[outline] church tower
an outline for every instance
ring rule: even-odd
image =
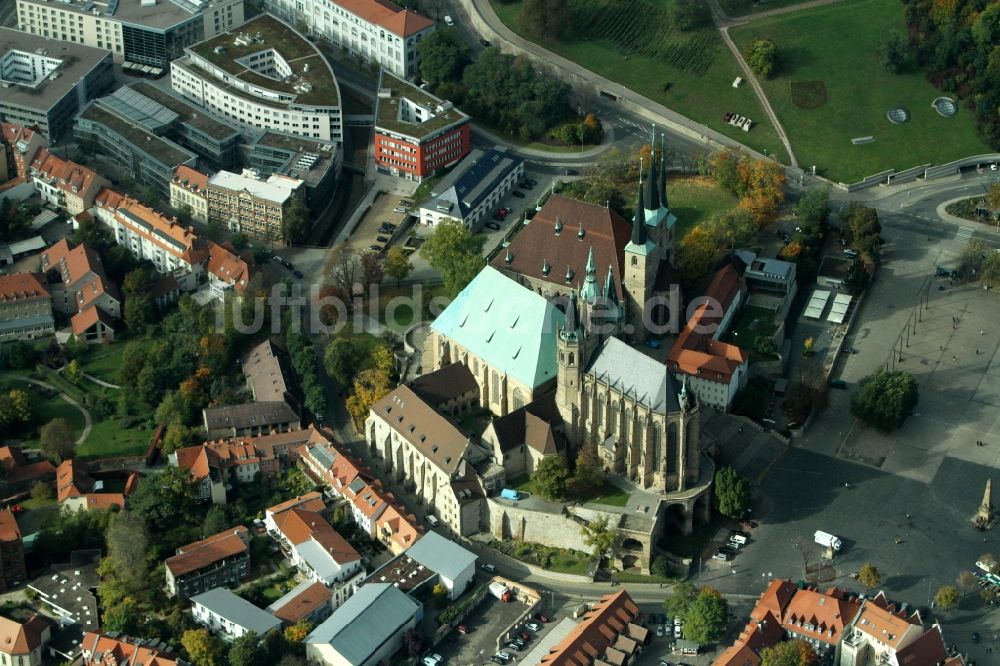
[[[625,331],[639,339],[645,338],[643,319],[646,302],[650,298],[659,263],[655,244],[649,240],[646,227],[646,215],[643,184],[640,177],[635,217],[632,226],[631,241],[624,247],[625,270],[624,280],[628,301],[628,318],[631,329]],[[649,183],[650,189],[655,189],[656,183]]]
[[[566,306],[565,323],[557,332],[556,346],[557,358],[557,375],[556,404],[570,437],[570,441],[578,441],[580,422],[580,408],[586,335],[582,325],[576,291],[573,291]]]
[[[667,167],[665,159],[666,154],[663,134],[661,136],[659,180],[656,185],[659,189],[659,211],[662,216],[662,220],[658,242],[660,253],[660,259],[667,262],[670,266],[674,266],[676,243],[675,235],[677,218],[670,212],[667,189]]]

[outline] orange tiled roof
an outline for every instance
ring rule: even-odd
[[[200,191],[206,190],[208,181],[208,176],[202,172],[187,166],[183,165],[176,168],[175,173],[175,182],[186,182],[189,189],[193,186]]]
[[[243,292],[248,287],[252,274],[252,258],[238,256],[231,246],[220,245],[208,240],[208,262],[206,268],[208,272],[224,283],[232,286],[238,292]]]
[[[299,545],[310,540],[315,540],[339,565],[360,560],[360,555],[318,512],[298,508],[294,508],[275,515],[275,523],[278,529],[292,545]]]
[[[321,494],[317,491],[313,491],[288,500],[279,504],[266,509],[266,513],[275,516],[295,508],[304,509],[308,511],[317,512],[322,511],[325,507]]]
[[[14,514],[8,509],[4,509],[0,511],[0,542],[12,542],[21,540],[21,534]]]
[[[16,273],[9,275],[0,275],[0,301],[40,298],[48,298],[50,295],[40,275],[33,273]]]
[[[248,529],[243,525],[230,528],[201,540],[178,548],[178,553],[165,561],[165,565],[174,576],[180,576],[202,568],[223,559],[247,552]]]
[[[34,614],[24,624],[4,617],[0,617],[0,652],[12,656],[25,656],[41,646],[42,640],[42,633],[49,623],[39,615]]]
[[[582,621],[557,645],[550,649],[549,653],[542,657],[539,663],[543,666],[574,666],[589,665],[606,653],[617,637],[639,614],[639,608],[625,590],[602,597],[584,617]]]
[[[6,470],[6,478],[8,483],[16,484],[24,480],[32,479],[55,474],[56,468],[47,459],[34,463],[28,463],[20,449],[4,445],[0,450],[0,463]]]
[[[405,10],[387,0],[337,0],[337,5],[371,23],[381,26],[399,36],[406,37],[432,26],[433,22],[428,18],[410,10]]]
[[[297,595],[272,612],[274,616],[289,624],[293,624],[305,617],[324,604],[329,604],[333,594],[326,586],[319,582],[314,582]]]
[[[131,642],[128,637],[116,638],[87,631],[81,643],[81,648],[84,654],[84,666],[116,666],[120,664],[132,664],[146,666],[177,666],[183,662],[179,661],[173,653],[155,648],[150,645],[141,645],[137,642]]]
[[[121,298],[117,288],[108,278],[99,255],[93,250],[84,245],[74,246],[64,238],[42,252],[42,266],[45,271],[58,270],[65,286],[79,290],[82,300],[78,302],[78,311],[82,309],[105,293],[120,303]]]
[[[73,333],[78,336],[82,335],[99,321],[112,328],[114,325],[113,318],[100,309],[94,304],[90,304],[71,318],[71,325]]]

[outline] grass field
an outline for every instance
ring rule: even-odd
[[[674,238],[682,239],[693,227],[717,214],[737,206],[738,202],[736,197],[721,189],[712,178],[700,176],[677,178],[668,178],[668,194],[671,210],[677,218],[677,227]]]
[[[110,345],[97,345],[92,347],[81,361],[81,366],[84,372],[104,381],[111,383],[118,384],[121,379],[117,374],[121,363],[121,356],[126,346],[126,342],[118,342]],[[145,338],[136,340],[145,349],[152,345],[152,339]]]
[[[71,405],[58,395],[47,397],[41,394],[35,385],[22,382],[14,379],[8,375],[0,375],[0,391],[5,392],[14,388],[25,390],[29,394],[34,415],[34,421],[35,427],[19,434],[24,438],[24,448],[37,448],[38,442],[38,430],[41,426],[58,417],[65,418],[73,428],[75,438],[80,436],[84,428],[85,421],[82,413],[75,407]]]
[[[77,458],[96,458],[143,455],[146,451],[152,432],[143,426],[138,426],[128,429],[123,428],[118,419],[112,418],[94,423],[90,434],[85,442],[76,449]]]
[[[720,4],[728,16],[733,17],[747,16],[803,3],[810,0],[766,0],[763,2],[754,2],[754,0],[720,0]]]
[[[817,165],[817,172],[834,180],[849,183],[890,168],[903,169],[928,163],[943,163],[969,155],[991,152],[976,136],[972,115],[962,107],[954,118],[943,118],[930,105],[940,93],[916,70],[900,75],[889,74],[880,64],[876,50],[885,34],[905,32],[902,3],[892,0],[857,0],[807,9],[757,21],[730,30],[731,37],[745,53],[752,39],[766,36],[777,44],[778,60],[775,76],[762,84],[788,135],[801,166]],[[799,109],[792,103],[788,84],[799,81],[824,81],[828,102],[814,110]],[[887,110],[900,106],[912,114],[909,122],[895,126],[886,119]],[[875,143],[854,146],[850,139],[873,135]]]
[[[733,88],[731,84],[741,71],[713,27],[682,33],[669,27],[662,14],[672,0],[639,0],[629,3],[613,3],[609,0],[570,0],[572,17],[576,37],[565,42],[545,41],[544,47],[681,114],[702,123],[759,151],[781,156],[787,161],[783,147],[749,86]],[[506,26],[526,39],[530,39],[517,24],[522,2],[502,4],[493,0],[493,8]],[[726,124],[722,115],[730,111],[752,118],[756,123],[749,134]]]

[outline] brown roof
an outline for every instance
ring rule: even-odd
[[[417,13],[407,9],[405,10],[387,0],[337,0],[337,5],[369,22],[380,26],[402,37],[406,37],[434,25],[433,21]]]
[[[57,467],[57,499],[60,503],[66,499],[83,495],[92,491],[94,487],[94,480],[89,474],[86,464],[76,459],[66,459]]]
[[[436,466],[450,476],[457,471],[468,446],[468,437],[446,418],[437,412],[406,384],[398,387],[373,406],[371,411],[385,421],[398,433],[415,447],[426,458]]]
[[[602,289],[610,266],[619,299],[621,303],[624,259],[624,247],[630,241],[631,225],[613,210],[600,206],[553,194],[524,229],[514,237],[507,251],[499,253],[490,264],[498,270],[523,275],[564,288],[572,285],[581,286],[585,277],[589,251],[593,250],[596,271],[599,285]],[[543,265],[546,261],[552,269],[546,276],[543,271]],[[572,279],[566,282],[567,268],[572,272]],[[557,221],[562,224],[560,233],[555,232]],[[506,261],[508,252],[512,258],[510,264]]]
[[[639,608],[624,589],[620,592],[602,597],[584,617],[582,621],[557,645],[550,649],[549,653],[543,656],[539,663],[545,666],[576,666],[590,664],[600,657],[606,654],[616,639],[639,614]]]
[[[234,290],[241,293],[249,286],[249,282],[252,276],[253,260],[248,254],[237,255],[231,245],[226,244],[220,245],[212,241],[207,241],[208,253],[207,272],[226,284],[233,286]]]
[[[42,633],[50,624],[39,615],[34,614],[26,622],[22,623],[0,616],[0,653],[14,656],[23,655],[28,655],[34,650],[42,646]]]
[[[271,605],[270,612],[276,617],[289,624],[294,624],[305,617],[324,604],[329,604],[333,594],[326,586],[319,582],[314,582],[280,606]]]
[[[15,484],[34,479],[55,475],[56,469],[47,459],[34,463],[28,463],[20,449],[16,447],[4,446],[0,448],[0,462],[6,469],[6,478],[8,483]]]
[[[266,509],[266,513],[274,515],[280,514],[295,508],[300,508],[309,511],[317,512],[322,511],[325,507],[321,494],[317,491],[313,491],[288,500],[279,504]]]
[[[84,659],[83,666],[115,666],[119,664],[150,666],[178,666],[185,663],[177,658],[173,653],[167,650],[157,648],[151,640],[148,645],[138,639],[131,639],[127,637],[118,638],[89,632],[84,635],[80,648],[91,656]]]
[[[122,301],[117,288],[108,278],[99,255],[93,250],[84,245],[74,246],[64,238],[41,253],[43,270],[57,270],[65,286],[70,287],[80,292],[81,296],[77,303],[78,310],[82,310],[91,302],[105,293],[118,301]]]
[[[478,392],[479,388],[472,373],[464,363],[452,363],[439,369],[411,380],[407,384],[420,398],[430,405],[437,407],[441,404],[460,397],[470,392]]]
[[[79,312],[71,318],[71,324],[73,333],[78,336],[82,335],[99,322],[110,328],[114,329],[114,322],[113,318],[95,305],[91,304]]]
[[[242,370],[252,389],[254,399],[258,401],[280,401],[288,399],[289,383],[287,369],[283,367],[281,359],[270,339],[262,342],[249,351],[244,357],[242,363]]]
[[[247,542],[249,538],[247,528],[243,526],[237,526],[177,549],[179,553],[165,560],[166,567],[177,577],[200,569],[219,561],[248,551]]]
[[[560,422],[558,410],[555,405],[554,393],[550,393],[506,415],[493,419],[490,426],[494,429],[501,451],[507,451],[522,444],[526,444],[544,455],[556,454],[562,448],[563,442],[554,429]]]
[[[913,625],[920,626],[919,615],[909,616],[895,612],[889,608],[882,607],[874,603],[866,603],[862,609],[854,628],[864,633],[892,648],[899,649],[906,633]]]
[[[45,298],[49,298],[50,294],[46,288],[41,275],[33,273],[15,273],[10,275],[0,275],[0,301]]]
[[[0,542],[12,542],[21,540],[21,535],[16,518],[10,509],[4,509],[0,511]]]
[[[297,546],[307,541],[312,540],[316,542],[340,565],[360,560],[360,555],[330,524],[320,513],[300,508],[294,508],[277,514],[274,518],[277,528],[290,544]]]
[[[842,639],[844,631],[857,614],[860,604],[855,600],[849,599],[836,590],[831,590],[826,593],[813,589],[799,589],[788,603],[780,617],[782,626],[814,640],[835,645]]]
[[[937,666],[947,661],[948,654],[939,625],[935,624],[920,636],[906,646],[896,651],[896,662],[901,666]]]
[[[716,273],[705,295],[709,301],[702,303],[691,317],[672,347],[667,358],[668,368],[673,371],[700,377],[704,379],[728,383],[740,365],[747,363],[748,355],[740,347],[712,339],[712,333],[736,296],[743,288],[742,276],[728,263]]]
[[[285,401],[258,401],[235,405],[218,406],[206,407],[203,412],[206,427],[210,430],[225,428],[236,428],[279,426],[290,423],[297,423],[301,420],[294,408]]]
[[[188,189],[196,189],[202,192],[206,191],[208,180],[208,176],[202,172],[187,166],[183,165],[176,168],[175,173],[175,182],[179,182],[186,183]]]

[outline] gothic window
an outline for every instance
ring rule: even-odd
[[[650,445],[653,452],[653,458],[658,465],[662,455],[661,446],[661,441],[660,424],[654,424],[651,433],[651,440]]]
[[[605,406],[605,396],[601,394],[597,396],[597,407],[594,422],[595,428],[599,428],[603,426],[603,421]]]
[[[677,468],[678,450],[677,446],[678,438],[678,430],[676,422],[670,422],[667,428],[666,457],[666,470],[669,475],[678,472]]]
[[[574,352],[570,352],[569,355],[569,365],[572,366],[575,364],[575,356]]]
[[[515,388],[512,395],[513,399],[513,407],[515,410],[520,408],[524,406],[524,400],[522,392],[519,388]]]
[[[499,383],[500,385],[498,374],[496,371],[492,371],[491,392],[491,399],[493,403],[500,403],[499,388]]]
[[[635,256],[634,255],[631,259],[631,265],[633,266],[637,266],[637,257]]]

